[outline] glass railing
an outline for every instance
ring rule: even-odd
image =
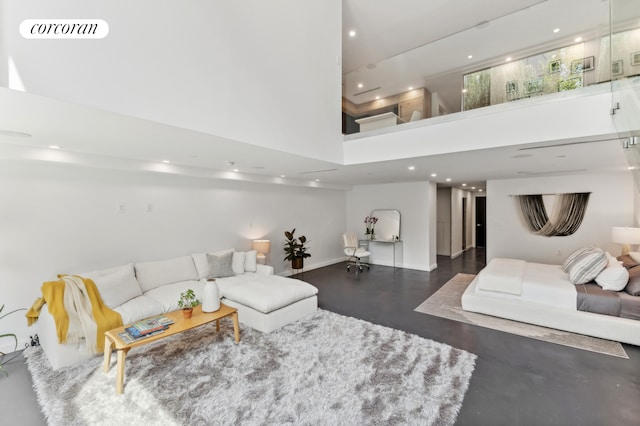
[[[534,36],[523,37],[527,44],[515,46],[508,32],[504,32],[504,40],[492,40],[491,52],[505,52],[462,67],[459,62],[446,71],[444,62],[453,56],[459,57],[469,52],[445,51],[446,46],[478,46],[471,40],[482,39],[479,27],[471,28],[376,63],[343,74],[343,111],[342,130],[344,135],[378,129],[499,104],[580,89],[592,85],[609,84],[614,91],[623,82],[640,76],[640,0],[621,0],[601,1],[588,0],[581,4],[581,10],[571,17],[571,24],[565,19],[551,19],[545,16],[546,25],[540,26],[540,13],[551,13],[552,8],[567,2],[543,2],[484,24],[495,33],[518,22],[520,33],[527,35],[537,34],[543,26],[548,33],[539,39]],[[413,81],[413,87],[400,91],[390,91],[403,85],[397,81]],[[551,22],[566,22],[567,27],[554,32]],[[442,62],[434,66],[428,64],[438,61],[437,52]],[[495,47],[500,44],[505,44],[504,50]],[[417,80],[408,78],[416,75],[422,76]]]
[[[609,48],[611,53],[612,97],[612,109],[613,121],[615,125],[635,182],[636,188],[640,188],[640,31],[636,29],[632,31],[616,31],[616,29],[627,25],[632,11],[640,8],[637,1],[623,0],[611,0],[611,22],[612,34],[609,41]]]

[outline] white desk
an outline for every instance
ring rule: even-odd
[[[394,126],[398,124],[404,123],[404,120],[395,114],[391,112],[387,112],[379,115],[357,119],[354,121],[360,125],[360,132],[368,131],[385,127]]]
[[[403,243],[402,240],[380,240],[376,239],[372,240],[364,239],[366,240],[359,240],[359,246],[366,246],[373,256],[374,252],[372,250],[372,245],[374,246],[378,244],[387,245],[391,245],[393,249],[393,259],[392,264],[395,272],[396,266],[396,254],[397,252],[396,247],[399,247],[401,255],[402,256]],[[402,266],[402,259],[400,263]]]

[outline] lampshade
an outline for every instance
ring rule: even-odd
[[[640,228],[620,227],[612,227],[611,232],[611,238],[612,242],[618,243],[623,245],[622,250],[622,255],[627,254],[630,250],[630,244],[640,244]]]
[[[270,250],[270,240],[253,240],[252,244],[252,248],[258,252],[260,254],[265,254],[269,252]]]

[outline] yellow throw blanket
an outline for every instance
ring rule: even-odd
[[[60,280],[44,282],[42,286],[42,297],[37,299],[26,315],[30,326],[37,320],[42,306],[46,303],[55,322],[59,343],[76,342],[83,338],[86,340],[87,348],[96,354],[104,351],[104,332],[123,325],[120,314],[108,308],[101,299],[98,289],[92,280],[76,276],[59,276]]]

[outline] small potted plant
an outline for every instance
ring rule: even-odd
[[[178,304],[182,311],[184,318],[191,318],[194,307],[198,306],[200,303],[192,289],[188,289],[187,291],[180,294],[180,298]]]
[[[286,240],[284,249],[286,256],[283,260],[288,260],[292,262],[292,269],[302,269],[305,258],[311,257],[311,254],[307,252],[307,248],[305,245],[307,241],[306,236],[301,236],[298,238],[294,237],[295,228],[291,231],[285,231]]]

